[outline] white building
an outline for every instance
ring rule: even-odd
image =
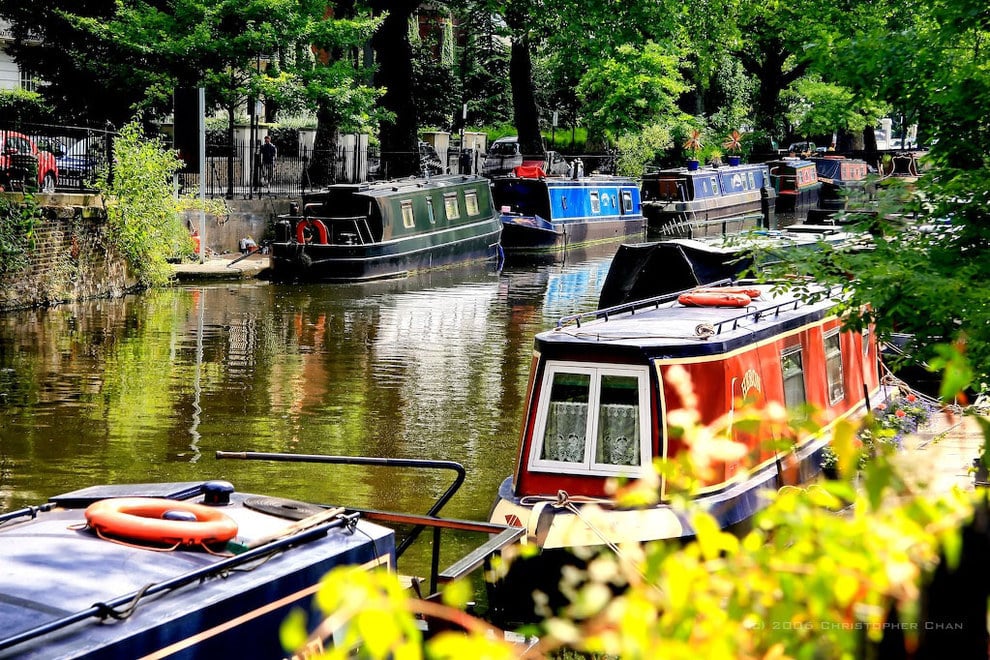
[[[8,22],[0,17],[0,89],[16,89],[21,88],[29,90],[35,90],[34,77],[18,66],[7,52],[6,45],[14,41],[14,37]]]

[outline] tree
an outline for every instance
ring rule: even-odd
[[[145,95],[146,84],[142,77],[130,69],[132,54],[126,46],[110,40],[94,39],[90,31],[75,20],[80,17],[102,22],[110,19],[116,11],[115,0],[80,0],[73,2],[62,0],[39,0],[28,2],[17,0],[0,0],[0,12],[10,23],[14,41],[4,47],[21,67],[39,78],[39,92],[60,122],[102,126],[107,122],[118,126],[129,120]],[[105,71],[112,62],[118,64],[118,75],[108,76]]]

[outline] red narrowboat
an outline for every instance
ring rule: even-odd
[[[645,508],[627,509],[618,506],[605,485],[614,477],[636,478],[652,471],[656,459],[672,459],[689,448],[675,431],[672,413],[688,407],[677,384],[689,376],[695,393],[700,424],[709,424],[734,413],[744,400],[762,410],[777,403],[790,409],[807,403],[824,412],[830,421],[820,433],[796,438],[785,451],[780,448],[781,439],[735,429],[733,439],[748,449],[740,459],[724,463],[693,497],[726,528],[744,522],[768,502],[760,493],[818,478],[821,455],[837,420],[863,415],[879,399],[880,383],[877,346],[873,332],[845,330],[836,310],[840,294],[823,290],[823,298],[813,301],[766,283],[732,288],[732,307],[718,302],[726,295],[693,296],[690,301],[675,293],[563,319],[555,329],[537,334],[516,470],[500,487],[490,521],[526,527],[528,540],[544,550],[693,536],[687,514],[672,503],[665,479],[659,480],[660,503]],[[741,295],[749,301],[738,307]]]

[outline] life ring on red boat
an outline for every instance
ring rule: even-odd
[[[726,286],[724,287],[716,287],[696,289],[694,291],[709,293],[713,292],[718,293],[728,293],[743,294],[751,298],[757,298],[761,296],[762,292],[758,288],[745,286]]]
[[[161,498],[122,497],[100,500],[90,505],[84,512],[88,525],[101,536],[167,545],[205,545],[225,542],[235,537],[238,530],[237,522],[218,509],[206,505]]]
[[[296,238],[298,243],[304,244],[308,243],[325,244],[329,244],[329,237],[327,227],[321,220],[315,219],[305,219],[298,222],[296,226]],[[313,229],[316,230],[319,240],[314,240]]]
[[[686,306],[705,307],[735,307],[739,308],[748,306],[752,302],[751,297],[743,293],[739,293],[725,292],[713,290],[701,290],[683,293],[678,298],[679,303]]]

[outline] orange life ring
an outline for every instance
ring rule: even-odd
[[[726,293],[743,294],[751,298],[759,298],[762,292],[758,289],[753,287],[739,286],[727,286],[723,287],[702,288],[693,290],[694,292],[713,293]]]
[[[315,219],[305,219],[298,222],[296,226],[296,238],[298,243],[304,243],[315,242],[318,244],[329,244],[329,239],[327,227],[321,220]],[[314,241],[308,240],[306,235],[308,227],[314,227],[318,233],[319,241]]]
[[[237,522],[218,509],[204,505],[162,498],[122,497],[100,500],[90,505],[84,513],[89,526],[99,533],[118,538],[172,545],[196,545],[226,542],[236,536],[238,529]],[[174,512],[194,520],[165,519],[165,515]]]
[[[678,298],[678,302],[687,306],[710,307],[746,307],[752,302],[750,297],[742,293],[721,292],[716,290],[709,290],[707,291],[694,291],[681,294]]]

